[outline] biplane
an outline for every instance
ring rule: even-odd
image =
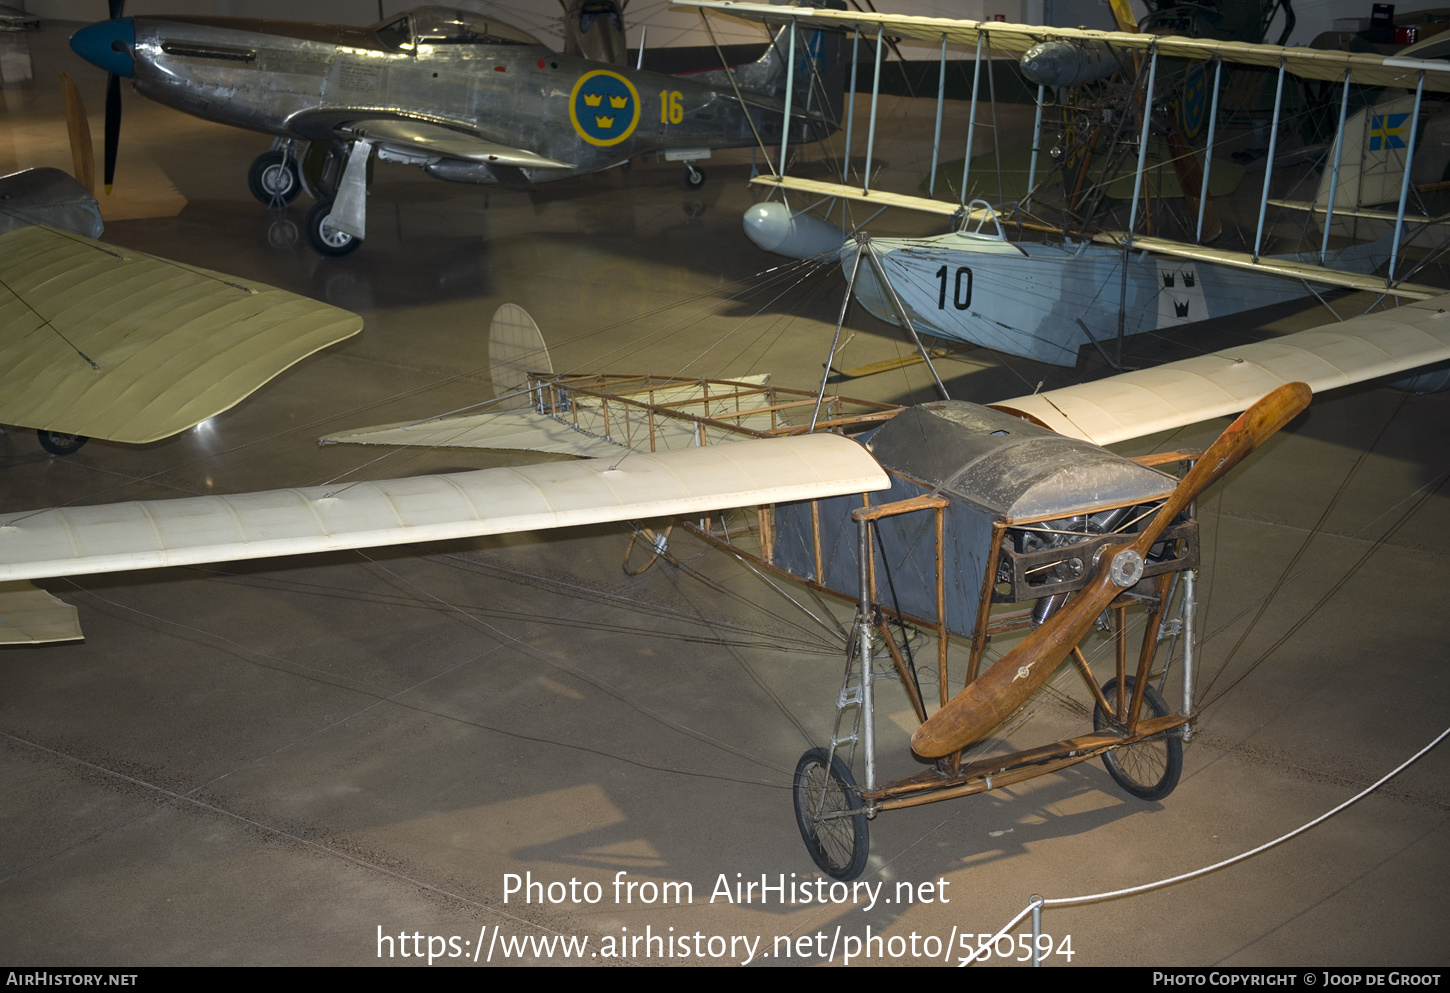
[[[944,99],[939,88],[927,196],[882,190],[868,165],[874,162],[880,93],[873,82],[866,147],[859,179],[852,179],[849,127],[838,183],[786,175],[784,142],[777,167],[751,181],[775,193],[858,203],[876,211],[897,206],[952,218],[952,232],[934,237],[871,240],[869,265],[857,265],[857,241],[848,239],[817,215],[783,202],[759,204],[746,213],[746,230],[761,248],[799,257],[837,250],[865,308],[888,323],[1049,363],[1072,366],[1080,348],[1122,337],[1308,296],[1317,287],[1368,289],[1399,300],[1426,299],[1439,291],[1405,282],[1401,257],[1417,142],[1388,137],[1372,143],[1381,160],[1366,169],[1384,186],[1393,179],[1393,194],[1377,200],[1345,196],[1361,166],[1346,155],[1346,141],[1370,130],[1367,121],[1394,119],[1396,135],[1417,135],[1426,112],[1423,94],[1450,91],[1450,64],[1432,59],[1356,54],[1197,38],[699,0],[679,0],[681,5],[805,31],[823,26],[874,35],[877,83],[887,37],[941,43],[943,81],[948,44],[974,49],[978,66],[992,50],[1022,58],[1025,74],[1042,69],[1025,191],[1014,203],[989,206],[971,184],[979,106],[974,82],[960,183],[940,177]],[[1270,196],[1288,76],[1340,85],[1337,136],[1314,211],[1324,230],[1320,245],[1313,251],[1277,256],[1267,254]],[[1253,67],[1274,94],[1264,178],[1249,252],[1207,246],[1221,229],[1211,193],[1226,65]],[[1378,213],[1388,229],[1375,243],[1330,249],[1329,236],[1367,205],[1389,199],[1398,206]],[[1407,87],[1414,95],[1355,119],[1366,127],[1345,129],[1353,87]],[[1208,128],[1206,148],[1196,152],[1170,114],[1141,109],[1187,105],[1192,100]],[[1163,209],[1147,210],[1170,194],[1182,197],[1188,213],[1179,224],[1191,242],[1163,236]],[[1126,80],[1092,99],[1079,92],[1094,74],[1061,69],[1082,62]],[[1127,219],[1107,228],[1099,208],[1110,195],[1126,199]],[[1044,109],[1060,112],[1059,136],[1045,139]],[[1047,234],[1056,241],[1008,240],[1013,228]],[[1132,194],[1111,192],[1106,180],[1122,173]],[[1139,230],[1153,216],[1160,229]],[[1043,61],[1059,67],[1044,76]],[[1387,262],[1386,276],[1370,275]]]
[[[837,879],[857,875],[868,857],[867,821],[884,810],[982,792],[1102,755],[1115,779],[1136,796],[1159,799],[1174,787],[1193,713],[1192,696],[1172,710],[1155,685],[1160,633],[1177,631],[1191,645],[1196,496],[1306,406],[1312,393],[1450,358],[1450,296],[1285,337],[986,407],[949,401],[908,408],[775,388],[764,381],[685,380],[669,377],[530,374],[509,393],[523,402],[509,411],[378,428],[371,441],[437,444],[448,438],[486,447],[576,446],[588,458],[528,466],[254,493],[3,513],[0,517],[0,582],[309,553],[603,522],[676,518],[721,549],[858,605],[834,732],[800,759],[794,792],[799,825],[815,863]],[[1037,747],[962,760],[961,754],[1040,687],[1066,658],[1084,676],[1099,707],[1092,732]],[[891,782],[878,781],[873,726],[877,682],[898,680],[921,723],[912,746],[927,768]],[[1101,446],[1248,408],[1208,451],[1126,459]],[[1101,681],[1074,647],[1105,611],[1116,647],[1115,674]],[[942,693],[932,702],[919,689],[911,641],[903,624],[936,638]],[[538,332],[518,307],[501,309],[493,337],[524,343]],[[970,645],[963,689],[947,694],[946,654],[953,635]],[[1127,613],[1150,615],[1135,667],[1129,658]],[[986,666],[988,639],[1028,631],[1007,655]],[[646,535],[645,562],[669,552],[657,531]],[[516,368],[543,358],[518,346],[507,360]],[[857,751],[865,769],[859,786],[849,769]],[[1180,479],[1161,466],[1192,465]]]

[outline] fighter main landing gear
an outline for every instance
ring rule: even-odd
[[[355,250],[362,244],[362,240],[350,234],[332,227],[327,223],[332,213],[334,199],[328,198],[316,202],[308,212],[305,221],[305,229],[309,244],[320,254],[332,257],[344,256]]]
[[[702,187],[706,180],[706,176],[705,172],[692,163],[686,163],[686,172],[685,181],[687,186],[692,189],[698,189]]]

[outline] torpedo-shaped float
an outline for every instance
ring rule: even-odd
[[[827,262],[836,261],[846,239],[843,231],[816,215],[806,211],[794,212],[785,204],[777,202],[764,202],[749,207],[743,217],[744,231],[753,243],[765,251],[799,260],[816,259]]]

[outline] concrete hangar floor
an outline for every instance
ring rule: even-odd
[[[397,964],[442,963],[483,962],[745,962],[786,964],[842,963],[848,939],[882,938],[858,962],[955,962],[963,942],[997,930],[1036,894],[1061,897],[1109,891],[1207,866],[1287,833],[1352,796],[1430,741],[1446,725],[1450,531],[1444,491],[1450,401],[1369,387],[1329,396],[1200,502],[1206,558],[1200,619],[1208,706],[1177,791],[1158,804],[1127,798],[1097,761],[981,796],[884,814],[872,823],[872,854],[857,902],[806,902],[798,888],[736,902],[736,883],[818,880],[792,819],[790,781],[798,755],[828,733],[842,658],[841,644],[737,564],[677,537],[680,564],[626,577],[622,528],[45,583],[81,610],[86,642],[3,652],[0,676],[0,961],[19,964]],[[142,449],[94,443],[68,459],[45,456],[28,430],[0,436],[5,509],[252,489],[527,461],[517,454],[317,447],[325,432],[452,411],[487,398],[486,321],[501,302],[518,302],[537,317],[559,368],[720,375],[770,370],[782,386],[814,387],[839,301],[840,275],[816,275],[785,295],[731,296],[779,262],[741,236],[750,153],[716,155],[704,190],[687,191],[678,165],[653,162],[524,194],[442,183],[402,167],[378,168],[365,247],[343,260],[322,259],[288,236],[306,204],[272,216],[247,195],[244,171],[266,141],[148,104],[128,91],[110,241],[326,298],[366,316],[361,336],[307,361],[204,429]],[[1450,755],[1443,747],[1320,827],[1239,866],[1130,898],[1046,912],[1055,965],[1444,965],[1450,871]],[[9,39],[3,165],[67,164],[56,70],[78,78],[98,123],[104,81],[65,49],[66,24]],[[1021,392],[1053,372],[971,351],[942,365],[955,396],[985,400]],[[1013,736],[1027,745],[1081,732],[1080,687],[1064,682]],[[841,367],[890,358],[906,349],[899,334],[856,311]],[[880,754],[888,774],[907,772],[908,703],[883,683]],[[1243,335],[1244,321],[1137,345],[1136,361],[1156,361]],[[874,399],[926,399],[919,367],[850,382],[848,393]],[[919,168],[921,121],[893,128],[887,167]],[[1269,334],[1324,322],[1323,308],[1258,315]],[[1213,423],[1133,449],[1205,445],[1222,426]],[[878,234],[924,230],[910,217],[883,217]],[[518,892],[513,880],[580,885]],[[586,945],[512,944],[564,936]]]

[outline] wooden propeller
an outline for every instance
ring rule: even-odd
[[[1303,383],[1289,383],[1268,394],[1235,420],[1187,473],[1150,522],[1131,544],[1103,547],[1095,577],[1048,621],[1038,628],[919,727],[912,738],[913,751],[926,758],[947,756],[981,739],[1016,710],[1046,680],[1118,594],[1141,578],[1143,559],[1167,527],[1197,496],[1307,407],[1313,392]]]
[[[65,73],[60,74],[74,175],[87,192],[94,195],[95,183],[94,154],[88,121],[79,91],[70,77]]]

